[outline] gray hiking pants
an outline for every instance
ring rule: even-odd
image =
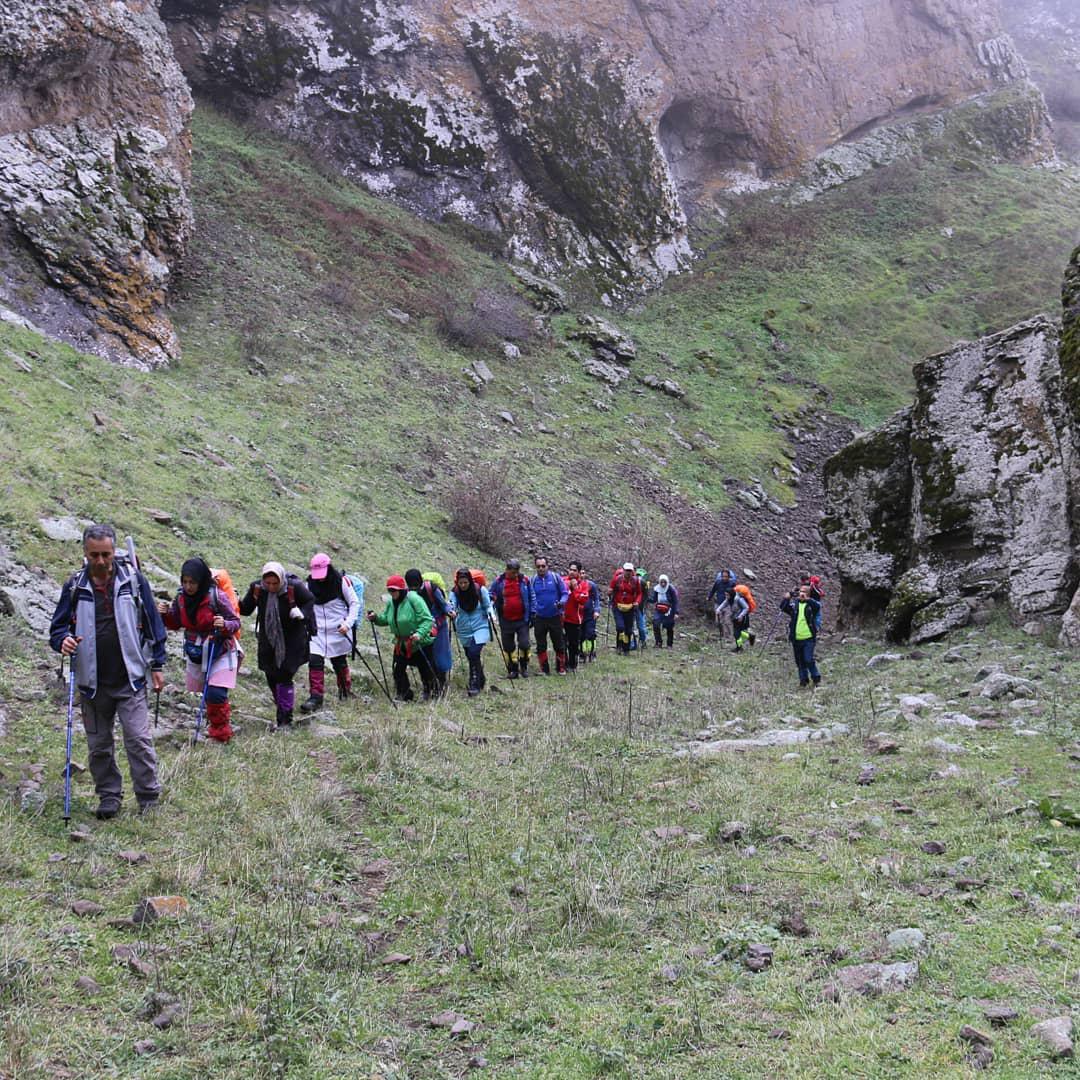
[[[82,697],[81,702],[83,724],[87,738],[89,765],[98,798],[122,799],[122,777],[116,762],[114,735],[114,721],[119,718],[134,791],[138,802],[152,801],[160,795],[161,787],[157,772],[157,760],[150,731],[146,690],[136,692],[126,683],[123,687],[98,687],[93,698]]]

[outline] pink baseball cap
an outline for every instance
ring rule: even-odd
[[[329,566],[331,561],[329,556],[324,553],[318,553],[312,557],[310,564],[310,575],[313,580],[319,580],[324,579],[327,575]]]

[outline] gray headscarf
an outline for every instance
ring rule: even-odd
[[[274,595],[267,592],[266,604],[263,619],[263,629],[274,654],[275,665],[280,668],[284,662],[286,655],[286,643],[280,615],[280,591]],[[286,576],[283,566],[276,562],[267,562],[262,569],[262,576],[272,574],[278,577],[282,589],[287,588]]]

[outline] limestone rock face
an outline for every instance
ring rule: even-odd
[[[1002,16],[1009,33],[1030,69],[1032,79],[1043,91],[1054,125],[1054,140],[1062,154],[1076,161],[1080,161],[1080,6],[1073,0],[1026,0],[1022,3],[1005,3],[1001,5]]]
[[[842,605],[847,613],[884,611],[889,637],[929,641],[967,623],[975,610],[1004,602],[1019,621],[1066,611],[1077,581],[1077,507],[1080,500],[1080,460],[1076,439],[1078,414],[1069,394],[1069,361],[1058,352],[1062,334],[1056,322],[1042,315],[975,343],[963,343],[916,366],[916,402],[878,431],[853,442],[826,465],[826,516],[821,529],[842,576]]]
[[[190,153],[187,125],[192,105],[190,93],[154,4],[148,0],[93,4],[72,0],[0,0],[0,246],[1,280],[20,285],[2,300],[42,326],[101,354],[148,368],[177,355],[176,335],[162,310],[171,270],[184,251],[193,219],[185,189]],[[32,252],[37,278],[19,259]]]
[[[456,216],[504,237],[509,254],[549,271],[568,264],[590,267],[614,291],[654,282],[688,264],[687,216],[731,192],[796,176],[806,164],[830,147],[851,145],[884,125],[904,123],[978,96],[1022,88],[1002,131],[982,125],[977,141],[988,151],[1030,157],[1043,142],[1046,112],[1002,26],[993,0],[838,0],[827,5],[780,0],[593,0],[415,0],[162,0],[178,57],[196,90],[291,137],[307,141],[356,179],[430,217]],[[904,149],[899,133],[873,152],[824,172],[864,169]]]

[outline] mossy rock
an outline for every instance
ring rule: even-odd
[[[940,599],[941,593],[940,583],[937,574],[924,565],[918,565],[905,572],[896,583],[893,593],[885,612],[886,636],[891,641],[903,641],[907,638],[917,613]]]

